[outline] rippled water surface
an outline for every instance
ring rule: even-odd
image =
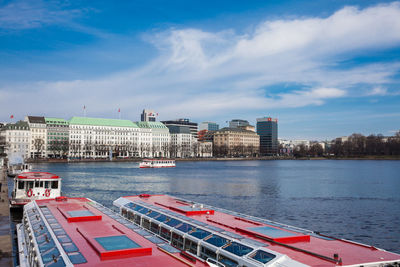
[[[400,161],[332,161],[328,160],[312,161],[265,161],[177,162],[177,168],[155,169],[139,169],[137,163],[85,163],[63,164],[35,164],[34,169],[56,173],[63,178],[63,195],[75,197],[89,197],[111,208],[112,201],[121,196],[144,193],[157,194],[169,194],[239,212],[264,218],[372,245],[395,252],[400,252]]]

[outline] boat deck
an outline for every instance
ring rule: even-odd
[[[213,239],[218,234],[218,239],[230,239],[228,243],[236,242],[247,245],[255,251],[260,248],[286,255],[293,260],[306,265],[315,266],[348,266],[352,265],[377,266],[378,262],[383,264],[396,262],[400,262],[400,255],[359,243],[327,236],[307,230],[294,227],[217,208],[165,195],[142,195],[124,197],[114,202],[117,206],[133,210],[138,210],[136,204],[146,208],[146,213],[139,209],[139,211],[151,219],[153,213],[165,212],[165,214],[178,220],[182,223],[194,228],[199,228],[209,232],[205,233],[200,239],[207,240],[207,236],[214,232]]]
[[[38,200],[27,204],[24,208],[25,218],[22,224],[18,226],[21,232],[22,227],[33,229],[33,243],[40,252],[39,261],[39,266],[62,266],[66,265],[95,266],[208,266],[204,263],[199,261],[195,263],[189,262],[178,250],[159,238],[99,204],[86,198],[69,198],[61,197],[53,200]],[[25,266],[23,258],[20,266]],[[28,238],[29,234],[23,238]]]

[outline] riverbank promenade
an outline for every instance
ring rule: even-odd
[[[8,189],[7,176],[4,170],[0,170],[0,185],[1,183],[0,190],[0,266],[13,266],[12,262],[12,245],[10,223],[10,214],[8,194]]]

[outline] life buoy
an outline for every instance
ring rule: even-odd
[[[45,191],[45,196],[48,197],[50,196],[50,191],[51,190],[47,189]]]
[[[30,197],[34,194],[33,193],[32,189],[29,189],[26,194],[27,194],[28,197]]]

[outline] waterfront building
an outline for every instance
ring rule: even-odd
[[[153,122],[144,121],[140,122],[136,122],[139,128],[142,135],[144,135],[143,138],[147,138],[145,134],[150,133],[151,139],[150,153],[148,154],[152,157],[168,157],[170,148],[171,138],[169,130],[165,125],[160,122]],[[145,146],[147,147],[147,142],[145,142]]]
[[[198,129],[198,124],[193,122],[190,122],[189,119],[187,119],[181,118],[181,119],[165,121],[161,121],[162,123],[168,127],[171,126],[185,126],[189,127],[191,135],[192,134],[197,140],[198,136],[197,137]]]
[[[141,115],[141,121],[144,122],[155,122],[156,120],[156,115],[158,115],[158,113],[155,113],[154,110],[150,110],[144,109]]]
[[[248,125],[244,126],[239,126],[236,128],[241,128],[242,129],[251,131],[256,132],[255,127],[256,126],[251,125]]]
[[[204,130],[211,131],[215,131],[219,130],[219,125],[217,123],[213,122],[203,122],[199,124],[199,126],[198,130],[200,131]]]
[[[143,149],[138,145],[139,143],[148,144],[148,151],[150,151],[151,142],[150,129],[143,134],[139,131],[139,127],[134,122],[127,120],[95,118],[79,117],[73,117],[69,122],[69,144],[69,158],[90,158],[135,157],[139,156]],[[147,156],[147,150],[142,154]]]
[[[201,157],[208,158],[213,156],[213,142],[211,141],[198,141],[198,147],[197,145],[198,150],[197,153],[197,157]]]
[[[25,119],[29,126],[31,134],[31,140],[29,153],[31,158],[45,158],[47,154],[47,129],[45,119],[43,116],[26,116]]]
[[[171,136],[170,155],[172,157],[183,158],[190,157],[194,157],[197,151],[197,138],[192,135],[190,127],[187,125],[169,125],[168,128]]]
[[[2,147],[2,153],[8,154],[6,155],[11,161],[15,160],[20,162],[30,157],[31,132],[28,123],[24,121],[19,121],[15,123],[11,123],[4,125],[0,129],[0,147]]]
[[[214,133],[214,139],[213,143],[214,149],[214,155],[219,156],[254,156],[258,154],[260,142],[260,138],[255,132],[238,128],[234,128],[226,127]]]
[[[258,118],[257,121],[257,133],[260,137],[260,154],[263,155],[274,155],[278,154],[278,121],[277,119],[273,119],[270,117],[265,117],[263,118]]]
[[[246,120],[238,119],[234,119],[229,122],[229,128],[237,128],[250,125],[248,121]]]
[[[46,156],[52,158],[61,158],[67,156],[69,149],[69,121],[59,118],[50,118],[46,117],[45,119],[47,130],[47,151]]]

